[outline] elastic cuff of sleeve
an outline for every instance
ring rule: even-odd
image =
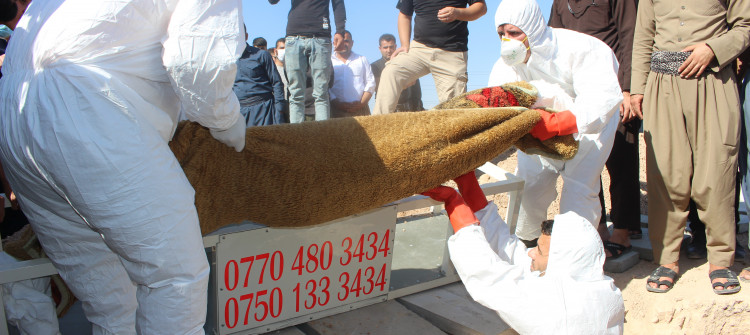
[[[458,233],[461,229],[468,227],[475,226],[479,226],[480,224],[479,220],[474,222],[465,223],[458,225],[453,225],[454,233]]]
[[[567,135],[572,134],[578,132],[578,130],[575,116],[569,111],[563,111],[556,114],[559,130],[559,135]]]

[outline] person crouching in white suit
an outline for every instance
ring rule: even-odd
[[[0,0],[0,22],[15,30],[2,68],[3,76],[0,82],[0,158],[11,186],[49,258],[80,302],[95,334],[204,334],[210,268],[203,246],[192,187],[169,147],[181,107],[188,118],[208,128],[213,137],[240,152],[244,148],[246,129],[233,88],[237,61],[243,49],[241,0],[134,0],[112,1],[69,0]]]
[[[441,186],[421,194],[443,202],[455,233],[448,241],[450,257],[461,279],[472,298],[479,303],[495,311],[510,326],[520,334],[622,334],[624,321],[624,303],[621,292],[614,284],[613,279],[603,274],[605,256],[601,240],[594,226],[584,218],[573,212],[557,215],[553,221],[547,220],[541,226],[542,233],[535,248],[528,248],[514,235],[510,234],[509,228],[499,215],[497,206],[493,203],[488,203],[472,171],[455,179],[461,194],[449,187]]]
[[[559,213],[573,212],[595,225],[599,222],[601,211],[598,195],[600,187],[599,177],[610,153],[619,119],[618,109],[623,98],[617,77],[618,65],[616,58],[609,46],[594,37],[568,30],[551,28],[546,25],[538,4],[533,0],[503,0],[498,7],[495,18],[495,25],[501,40],[501,57],[493,67],[489,81],[489,87],[521,80],[530,82],[538,87],[541,97],[536,105],[564,110],[554,115],[557,120],[559,131],[535,136],[543,140],[556,135],[573,134],[580,141],[578,153],[572,160],[562,161],[518,152],[517,175],[525,180],[524,193],[515,234],[530,245],[540,234],[539,223],[546,219],[547,209],[557,195],[555,186],[558,175],[564,178]]]

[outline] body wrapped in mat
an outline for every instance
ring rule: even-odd
[[[179,125],[170,146],[196,192],[196,204],[203,234],[209,233],[225,225],[248,220],[274,227],[296,227],[313,225],[369,210],[432,188],[477,167],[499,155],[514,145],[527,152],[540,153],[567,160],[576,154],[577,144],[570,135],[553,138],[542,142],[527,134],[541,118],[537,111],[523,107],[502,107],[522,104],[529,107],[535,98],[534,88],[504,85],[505,89],[491,88],[469,92],[440,105],[431,111],[333,119],[325,121],[247,128],[245,149],[240,154],[212,138],[208,130],[195,123],[184,122]]]

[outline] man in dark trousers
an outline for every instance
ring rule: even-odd
[[[394,36],[390,34],[383,34],[379,39],[379,51],[381,52],[382,58],[376,61],[371,64],[372,71],[375,77],[376,87],[376,100],[377,98],[377,89],[381,74],[387,63],[391,58],[397,47],[396,40]],[[419,78],[414,83],[414,84],[406,88],[401,92],[396,109],[397,112],[410,111],[420,111],[424,110],[421,98],[422,96]]]
[[[246,127],[268,125],[284,123],[283,113],[285,108],[284,85],[271,56],[267,51],[246,44],[245,49],[237,64],[237,72],[233,89],[240,102],[240,112],[245,119]],[[245,30],[245,36],[246,42],[248,35]]]
[[[620,64],[618,76],[624,99],[620,109],[621,120],[616,133],[613,147],[606,166],[610,176],[611,218],[615,228],[614,233],[608,239],[606,229],[606,212],[602,189],[599,193],[602,209],[602,216],[599,228],[608,259],[618,257],[630,248],[630,238],[641,238],[640,217],[639,150],[638,140],[643,116],[630,107],[630,85],[632,46],[638,0],[554,0],[548,24],[552,27],[569,29],[590,35],[603,41],[613,50]]]
[[[328,87],[332,71],[331,55],[332,51],[331,40],[331,25],[329,11],[329,3],[333,9],[336,28],[333,46],[337,47],[344,34],[346,17],[344,0],[292,0],[287,24],[286,37],[285,66],[289,87],[290,123],[301,123],[304,119],[306,79],[306,74],[309,66],[313,79],[313,97],[315,101],[315,120],[325,120],[330,118],[330,105]],[[267,0],[272,4],[277,4],[281,0]]]

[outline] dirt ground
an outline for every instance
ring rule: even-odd
[[[708,276],[708,264],[706,260],[691,260],[683,256],[680,261],[681,276],[672,290],[664,294],[647,292],[645,286],[648,275],[658,266],[654,263],[642,260],[634,267],[623,273],[607,273],[622,291],[626,310],[625,334],[750,334],[750,283],[746,283],[742,291],[733,295],[720,296],[713,293]],[[641,214],[647,215],[647,208],[645,162],[645,145],[641,134],[640,160],[641,200]],[[496,159],[495,163],[511,173],[516,167],[516,154],[510,151]],[[732,269],[738,274],[743,267],[750,266],[745,259],[737,259]],[[499,194],[494,200],[500,205],[503,217],[507,204],[507,197]],[[552,218],[559,209],[559,197],[548,210],[548,218]],[[609,177],[606,170],[602,173],[604,189],[608,191]],[[490,177],[485,174],[479,177],[481,183],[490,181]],[[747,231],[740,236],[743,245],[747,245]],[[605,191],[605,201],[609,210],[609,194]],[[563,184],[560,178],[557,183],[558,193]]]

